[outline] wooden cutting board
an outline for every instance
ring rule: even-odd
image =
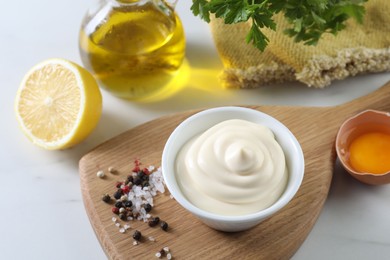
[[[279,213],[250,230],[237,233],[226,233],[213,230],[203,224],[196,218],[184,210],[175,200],[171,199],[168,192],[157,196],[153,213],[170,224],[169,232],[165,232],[157,228],[151,228],[145,223],[138,221],[130,222],[131,228],[124,234],[119,233],[112,220],[111,206],[104,203],[101,198],[104,193],[114,194],[116,181],[124,180],[133,167],[134,158],[139,158],[145,166],[151,165],[160,166],[162,150],[167,139],[175,127],[186,118],[199,111],[184,112],[157,119],[134,128],[98,146],[82,158],[79,165],[82,194],[87,213],[97,236],[109,259],[156,259],[155,253],[165,246],[170,248],[175,259],[289,259],[304,241],[317,219],[326,199],[331,182],[335,159],[334,143],[338,128],[347,118],[365,109],[372,109],[390,111],[390,82],[371,94],[339,106],[327,107],[248,106],[252,108],[267,113],[285,124],[294,134],[302,146],[305,159],[305,176],[301,187],[292,201]],[[145,237],[152,236],[156,238],[155,243],[146,239],[137,246],[133,245],[132,233],[136,229],[140,230]],[[117,174],[106,173],[105,179],[97,178],[96,172],[101,169],[106,171],[111,165],[119,170]]]

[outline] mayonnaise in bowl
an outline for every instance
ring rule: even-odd
[[[304,157],[299,142],[288,128],[276,119],[264,113],[254,109],[228,106],[204,110],[189,117],[179,124],[170,135],[164,147],[162,157],[162,171],[165,183],[173,198],[184,208],[196,216],[204,223],[212,228],[223,231],[232,232],[245,230],[253,227],[279,211],[289,203],[299,189],[304,175]]]
[[[284,153],[281,147],[275,139],[274,135],[268,127],[241,119],[233,119],[224,121],[213,126],[200,135],[194,137],[185,144],[178,154],[176,161],[176,177],[183,194],[196,206],[209,212],[228,216],[255,213],[272,205],[281,195],[284,191],[288,180],[288,175]]]

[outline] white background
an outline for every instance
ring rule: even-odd
[[[208,26],[193,16],[190,10],[191,1],[179,1],[177,9],[184,25],[187,39],[187,58],[193,70],[189,81],[183,90],[167,99],[150,103],[130,102],[118,99],[103,91],[103,115],[95,131],[81,144],[72,149],[61,151],[46,151],[31,144],[18,128],[13,109],[15,94],[23,76],[34,64],[48,58],[56,57],[65,58],[81,64],[78,49],[78,33],[82,17],[94,1],[52,1],[47,0],[25,1],[2,1],[0,20],[0,78],[2,93],[0,97],[1,111],[0,180],[0,259],[106,259],[105,255],[91,227],[83,205],[80,189],[78,166],[79,159],[95,146],[135,126],[160,116],[190,109],[228,105],[262,105],[271,104],[317,106],[329,106],[340,104],[371,92],[390,80],[390,73],[361,76],[335,83],[323,90],[311,89],[299,84],[288,84],[276,85],[254,90],[225,90],[220,87],[217,76],[222,67],[214,47]],[[350,177],[337,165],[327,202],[313,230],[293,259],[382,259],[390,256],[390,185],[374,187],[363,185]]]

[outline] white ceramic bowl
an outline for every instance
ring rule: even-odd
[[[218,230],[230,232],[240,231],[248,229],[258,224],[283,208],[294,196],[300,187],[304,174],[304,158],[302,150],[299,143],[295,137],[286,126],[274,118],[266,114],[253,109],[238,107],[220,107],[202,111],[189,117],[180,124],[172,133],[167,141],[162,154],[162,171],[168,189],[176,201],[210,227]],[[213,126],[221,122],[230,119],[240,119],[264,125],[270,128],[274,134],[277,141],[281,146],[285,154],[289,177],[287,186],[281,197],[272,205],[265,209],[255,213],[239,216],[226,216],[208,212],[193,205],[183,194],[177,182],[176,176],[175,163],[178,152],[186,142],[196,135],[201,133]]]

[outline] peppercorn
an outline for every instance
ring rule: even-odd
[[[140,231],[136,230],[135,231],[133,234],[133,239],[137,241],[139,241],[141,239],[142,235]]]
[[[125,202],[124,205],[126,208],[131,208],[133,204],[131,203],[133,202],[129,200]]]
[[[119,214],[119,208],[115,207],[114,208],[113,206],[112,211],[114,214]]]
[[[130,174],[127,178],[128,183],[129,182],[133,182],[133,178]]]
[[[104,194],[102,198],[103,201],[107,203],[109,203],[111,201],[111,197],[107,194]]]
[[[148,168],[144,168],[143,171],[145,175],[149,175],[150,173],[149,169]]]
[[[140,167],[139,166],[135,166],[132,171],[132,172],[136,172],[140,171]]]
[[[150,219],[148,223],[149,226],[152,227],[156,226],[159,222],[160,221],[159,217],[154,217]]]
[[[127,185],[122,188],[123,193],[129,193],[130,189],[131,188]]]
[[[137,173],[137,177],[141,179],[143,179],[145,175],[143,171],[138,171]]]
[[[138,186],[142,184],[142,179],[137,177],[135,177],[133,181],[133,184]]]
[[[164,221],[161,221],[161,222],[160,226],[163,231],[167,231],[168,227],[168,223]]]
[[[152,210],[152,206],[148,203],[147,204],[143,204],[145,205],[143,206],[146,212],[148,213]]]
[[[120,213],[119,216],[120,219],[123,220],[127,220],[127,215],[124,213]]]
[[[122,194],[122,189],[118,189],[114,194],[114,198],[118,200],[121,198]]]
[[[105,176],[104,172],[101,170],[100,169],[97,173],[97,177],[102,178],[106,177]]]
[[[123,207],[123,202],[122,201],[118,201],[115,203],[115,207],[119,208]]]

